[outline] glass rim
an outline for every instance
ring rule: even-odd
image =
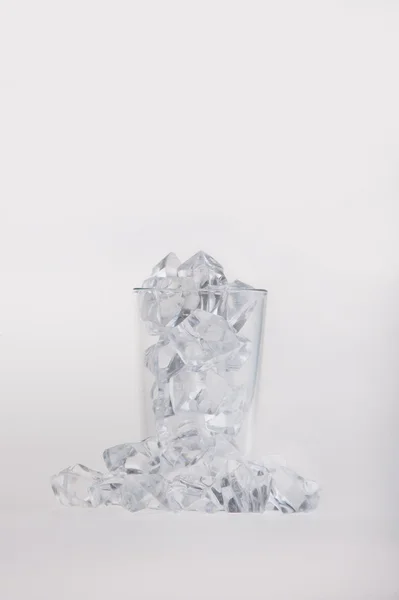
[[[261,288],[238,288],[227,285],[223,287],[192,289],[194,290],[187,290],[188,294],[191,291],[195,292],[199,294],[205,294],[214,293],[220,291],[226,291],[230,293],[235,293],[250,292],[265,295],[269,292],[265,289]],[[165,288],[160,289],[155,287],[133,287],[133,293],[146,292],[159,292],[168,293],[178,291],[173,289]]]

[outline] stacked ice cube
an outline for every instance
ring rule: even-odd
[[[205,252],[199,252],[181,265],[174,253],[168,254],[155,268],[140,290],[140,315],[154,341],[145,352],[145,364],[153,379],[151,398],[157,435],[139,442],[122,444],[105,450],[103,456],[108,473],[101,473],[78,464],[62,471],[51,479],[53,491],[61,503],[70,506],[118,505],[131,511],[148,509],[243,512],[263,512],[268,509],[283,512],[302,512],[316,507],[319,495],[318,484],[304,479],[280,462],[266,460],[254,461],[243,455],[237,445],[237,439],[252,402],[255,374],[245,370],[257,350],[242,332],[256,311],[257,298],[253,288],[238,281],[228,284],[221,265]]]
[[[238,281],[228,284],[221,265],[212,257],[201,251],[182,264],[174,253],[170,253],[158,263],[139,291],[140,313],[149,333],[158,339],[146,351],[145,364],[155,379],[151,390],[152,404],[157,428],[174,427],[178,419],[193,420],[210,431],[234,437],[239,433],[251,404],[255,381],[255,374],[236,374],[244,366],[253,351],[251,341],[240,332],[253,312],[257,302],[253,287]]]

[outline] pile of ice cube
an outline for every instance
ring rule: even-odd
[[[150,394],[157,434],[140,442],[122,444],[105,450],[103,456],[108,472],[100,473],[78,464],[62,471],[51,479],[53,492],[63,505],[74,506],[118,505],[131,511],[147,509],[242,512],[263,512],[268,509],[283,512],[300,512],[316,508],[320,490],[315,482],[305,480],[280,462],[270,460],[254,461],[243,455],[237,443],[239,434],[251,407],[256,378],[253,368],[257,361],[258,346],[242,334],[249,320],[257,313],[257,298],[253,288],[238,281],[228,284],[221,265],[205,252],[199,252],[181,265],[174,253],[168,254],[153,270],[152,275],[138,291],[141,317],[151,335],[158,338],[146,351],[145,364],[155,380]]]

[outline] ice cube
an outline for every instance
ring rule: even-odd
[[[210,492],[210,485],[206,485],[194,476],[188,474],[186,475],[180,475],[173,479],[168,488],[168,495],[169,505],[175,510],[183,510],[196,511],[210,513],[216,512],[222,510],[222,506],[215,500],[215,496]]]
[[[230,286],[229,284],[224,305],[225,310],[224,315],[231,327],[238,333],[244,326],[255,308],[257,300],[252,287],[236,279]]]
[[[173,375],[179,372],[179,370],[183,368],[184,364],[174,347],[167,338],[161,338],[158,342],[147,349],[145,353],[145,364],[146,366],[156,378],[158,384],[166,383]]]
[[[214,258],[202,251],[200,251],[179,266],[178,271],[178,276],[184,278],[192,278],[198,288],[203,288],[212,285],[224,285],[227,281],[223,271],[223,267]]]
[[[121,506],[130,511],[134,512],[145,509],[168,509],[169,505],[167,495],[167,481],[159,474],[127,474],[121,488]]]
[[[157,420],[162,420],[166,417],[169,417],[174,414],[169,392],[169,383],[159,384],[155,382],[152,387],[151,390],[152,406],[156,421]]]
[[[179,265],[180,266],[181,262],[178,258],[175,253],[172,252],[167,255],[154,267],[152,271],[152,275],[156,277],[161,277],[176,276]]]
[[[110,474],[106,474],[101,480],[95,481],[90,489],[90,494],[94,501],[94,506],[105,505],[120,505],[121,501],[121,489],[124,481],[125,473],[122,471],[116,471]]]
[[[216,368],[219,373],[225,376],[225,372],[232,371],[236,371],[240,369],[246,362],[250,356],[252,351],[252,343],[248,339],[241,336],[237,336],[238,346],[237,348],[225,355],[222,359],[217,362]]]
[[[53,491],[55,495],[61,504],[68,506],[93,507],[97,506],[96,499],[92,495],[90,491],[92,486],[98,481],[102,480],[103,474],[80,464],[76,464],[63,470],[58,474],[51,477],[51,483]]]
[[[210,368],[216,364],[224,357],[241,347],[241,343],[235,332],[231,329],[226,320],[219,316],[197,309],[190,314],[185,320],[176,327],[170,330],[168,334],[171,343],[186,365],[198,370]]]
[[[223,399],[232,391],[226,380],[215,371],[211,369],[204,372],[199,372],[193,371],[188,368],[184,368],[170,379],[170,395],[173,408],[175,413],[178,411],[188,411],[199,412],[214,415]]]
[[[218,434],[222,434],[228,437],[228,438],[237,436],[243,424],[245,417],[243,410],[239,410],[232,412],[230,410],[226,411],[219,409],[216,414],[209,417],[206,421],[206,425],[209,431]]]
[[[216,500],[222,505],[225,511],[230,512],[263,512],[267,505],[270,492],[270,475],[265,468],[240,457],[241,458],[228,459],[221,471],[216,477],[212,486],[212,491]]]
[[[103,454],[104,461],[108,469],[111,471],[123,469],[130,473],[154,473],[160,470],[160,455],[159,444],[156,438],[150,437],[140,442],[122,444],[106,449]]]
[[[188,420],[182,422],[175,428],[169,430],[165,427],[160,434],[159,439],[161,446],[162,459],[172,468],[183,467],[197,463],[207,450],[215,444],[215,440],[205,428],[200,427],[197,423]]]
[[[284,466],[282,466],[271,469],[272,485],[269,504],[268,508],[280,511],[285,513],[300,512],[306,512],[316,508],[319,500],[319,487],[317,483],[313,481],[304,479],[292,470]]]
[[[143,289],[139,291],[140,315],[150,333],[155,335],[163,332],[165,328],[172,327],[179,321],[181,313],[186,301],[186,290],[179,279],[171,277],[160,278],[154,277],[147,280],[143,284]]]

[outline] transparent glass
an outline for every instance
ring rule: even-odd
[[[165,428],[172,429],[179,423],[186,420],[193,421],[211,434],[223,433],[233,440],[244,454],[250,452],[253,446],[255,420],[258,403],[260,373],[267,292],[261,289],[232,286],[197,290],[134,288],[135,315],[137,320],[136,385],[140,400],[141,436],[146,437],[158,433]]]

